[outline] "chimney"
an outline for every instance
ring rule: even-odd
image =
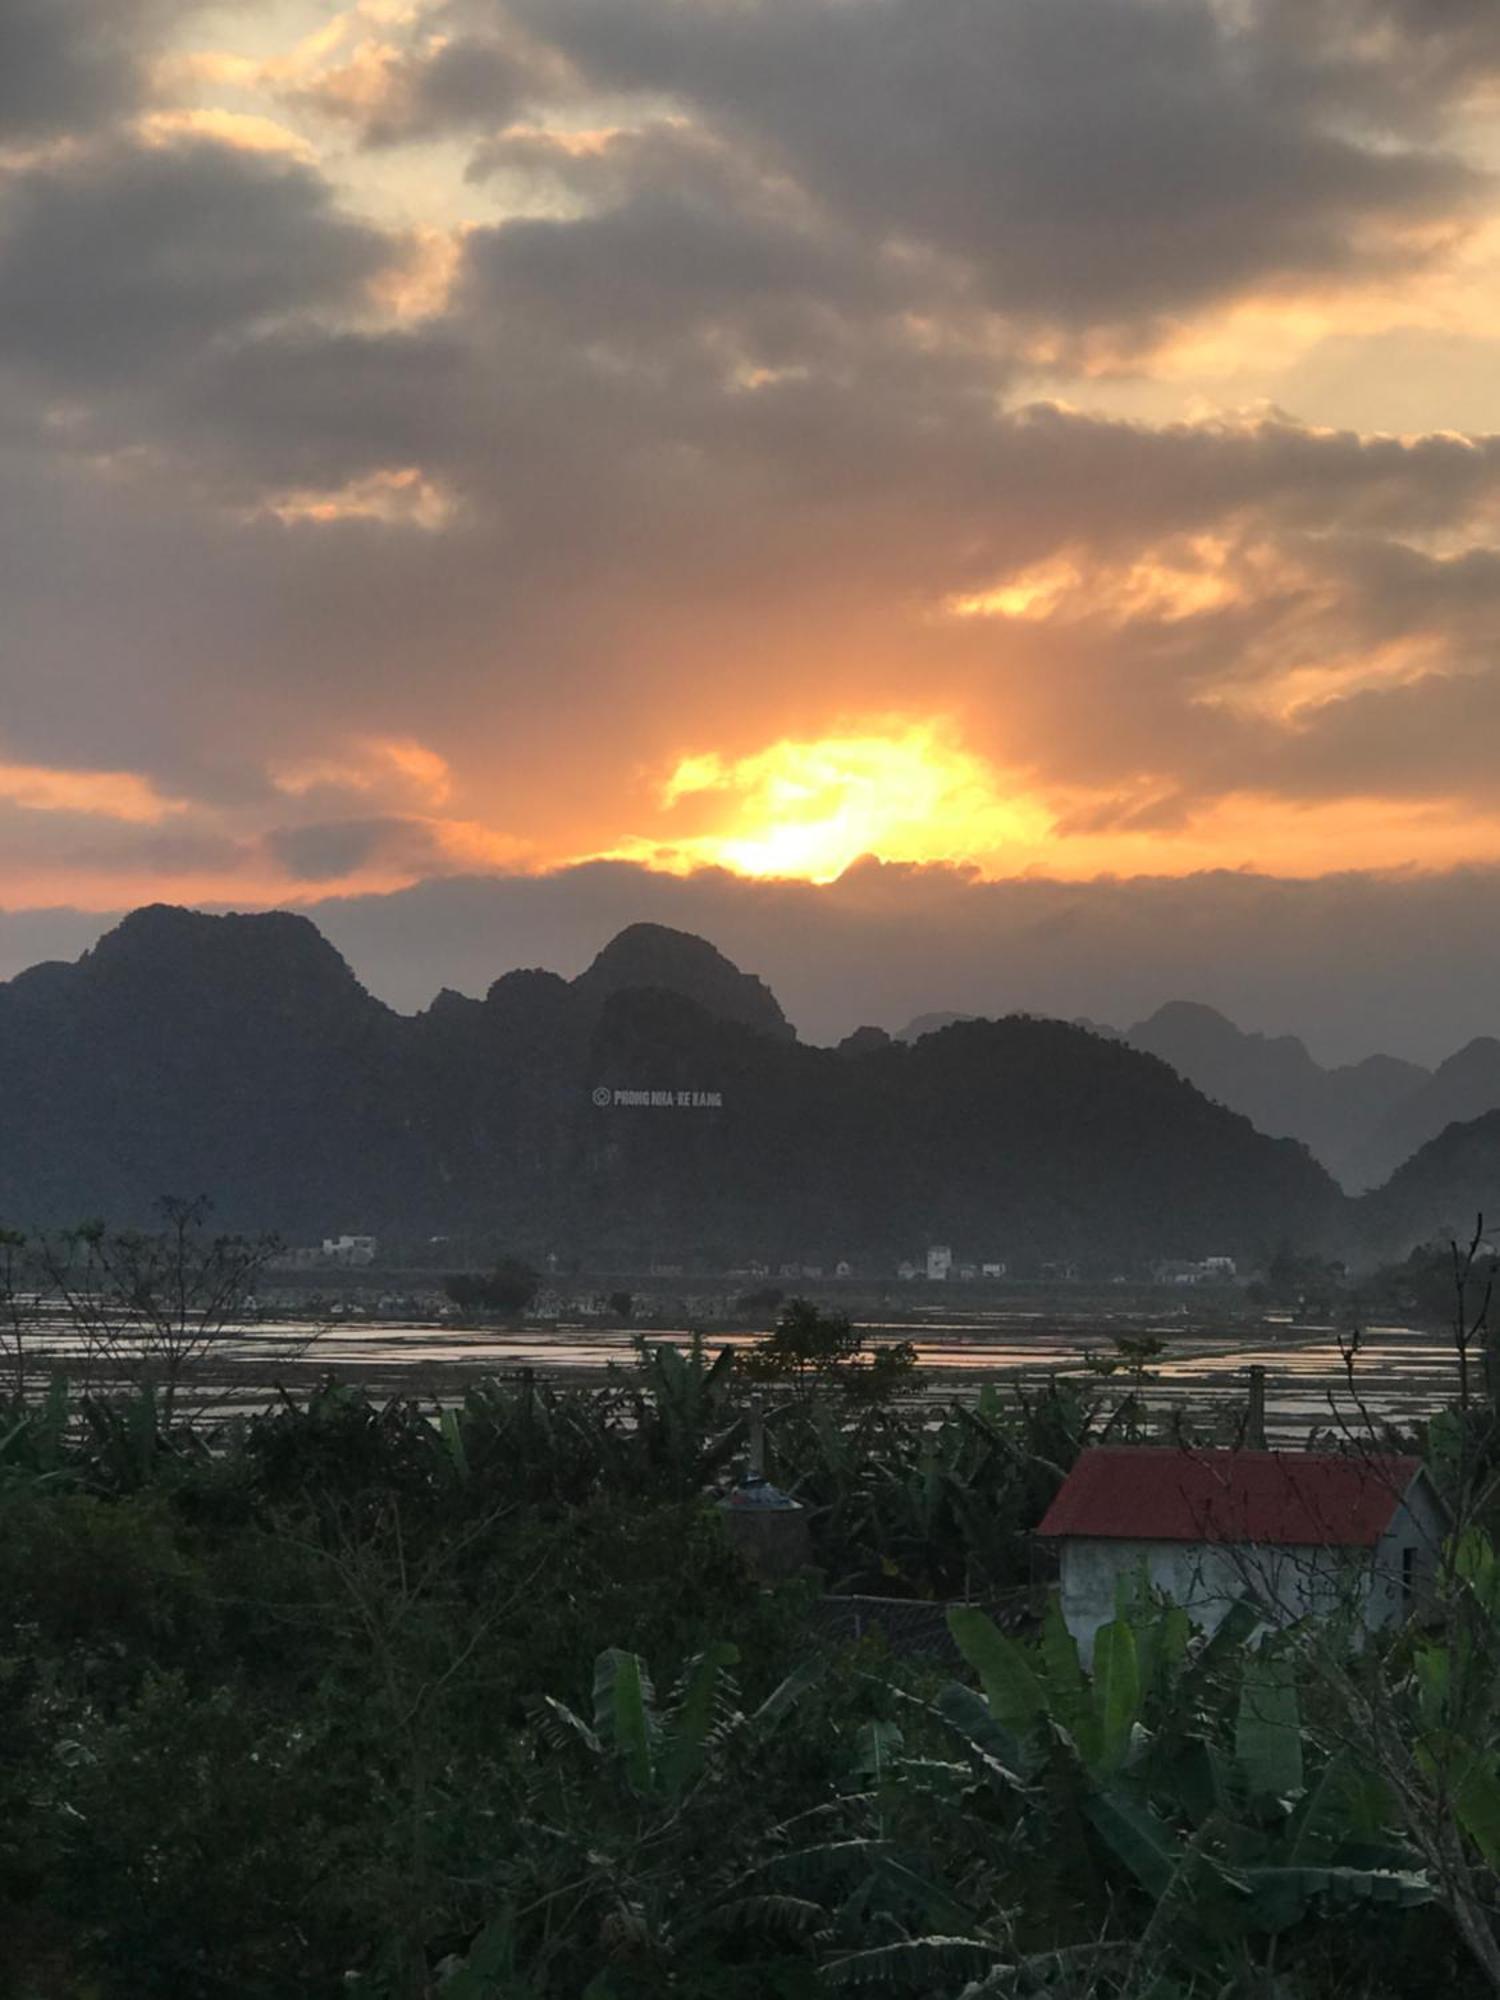
[[[1267,1449],[1266,1422],[1266,1368],[1258,1363],[1248,1368],[1249,1390],[1243,1438],[1244,1448],[1262,1450]]]

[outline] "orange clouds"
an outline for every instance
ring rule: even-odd
[[[441,484],[427,477],[418,466],[383,468],[334,488],[295,488],[268,495],[255,511],[273,515],[287,525],[308,524],[325,525],[349,521],[368,521],[435,532],[444,527],[453,515],[455,502]]]
[[[147,777],[124,771],[85,771],[0,762],[0,801],[30,812],[80,814],[136,825],[155,825],[184,809],[182,803],[162,796]]]

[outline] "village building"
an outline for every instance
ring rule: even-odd
[[[342,1234],[335,1237],[325,1237],[322,1242],[321,1255],[326,1262],[352,1266],[368,1266],[376,1260],[377,1240],[373,1235],[359,1234]]]
[[[1098,1629],[1115,1617],[1119,1583],[1140,1580],[1186,1610],[1197,1627],[1212,1632],[1238,1599],[1248,1598],[1271,1626],[1346,1610],[1368,1631],[1398,1621],[1425,1596],[1448,1525],[1445,1507],[1418,1458],[1390,1454],[1323,1453],[1238,1449],[1188,1450],[1139,1447],[1097,1447],[1080,1455],[1038,1531],[1058,1547],[1062,1615],[1088,1664]]]
[[[1237,1280],[1237,1263],[1231,1256],[1212,1255],[1194,1260],[1168,1259],[1158,1261],[1152,1268],[1153,1282],[1183,1286],[1232,1283]]]

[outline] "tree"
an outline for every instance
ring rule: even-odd
[[[808,1300],[793,1299],[783,1307],[773,1333],[741,1354],[741,1371],[748,1380],[758,1383],[790,1383],[800,1391],[828,1386],[868,1400],[884,1400],[920,1389],[923,1379],[917,1371],[917,1351],[910,1342],[893,1343],[868,1352],[865,1332],[854,1327],[847,1316],[827,1313]]]
[[[748,1313],[758,1313],[778,1309],[785,1301],[785,1292],[777,1287],[766,1287],[747,1292],[739,1297],[736,1303],[739,1310]]]
[[[508,1255],[499,1259],[489,1273],[457,1273],[444,1278],[444,1293],[464,1313],[491,1312],[513,1317],[525,1312],[534,1301],[540,1286],[540,1274],[528,1262]]]
[[[25,1395],[28,1339],[38,1315],[37,1285],[38,1275],[30,1251],[29,1240],[24,1232],[0,1226],[0,1353],[11,1376],[12,1392],[17,1399]]]
[[[157,1204],[162,1226],[155,1232],[111,1231],[101,1222],[88,1222],[55,1238],[36,1238],[32,1252],[37,1267],[68,1313],[82,1342],[84,1373],[109,1384],[131,1383],[153,1393],[160,1388],[162,1424],[170,1428],[184,1379],[215,1348],[238,1337],[257,1278],[280,1246],[277,1237],[207,1233],[212,1203],[203,1195],[190,1200],[166,1195]]]

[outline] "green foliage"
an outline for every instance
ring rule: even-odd
[[[711,1502],[739,1444],[745,1405],[726,1355],[643,1342],[634,1368],[589,1391],[490,1380],[442,1412],[333,1385],[192,1441],[152,1400],[50,1394],[4,1406],[0,1439],[0,1990],[35,2000],[282,2000],[579,2000],[810,2000],[823,1992],[1117,1997],[1417,2000],[1437,1986],[1464,2000],[1490,1985],[1461,1878],[1486,1924],[1500,1875],[1500,1562],[1477,1529],[1454,1544],[1430,1624],[1348,1657],[1338,1627],[1263,1638],[1247,1605],[1205,1640],[1139,1579],[1126,1579],[1085,1670],[1056,1600],[1017,1589],[1000,1624],[973,1602],[949,1611],[962,1674],[815,1640],[805,1585],[762,1591],[739,1568]],[[1024,1578],[1031,1528],[1093,1420],[1074,1389],[908,1413],[832,1396],[794,1397],[768,1419],[774,1476],[805,1499],[823,1564],[914,1592]]]
[[[1174,1608],[1145,1601],[1128,1605],[1096,1634],[1092,1675],[1085,1675],[1061,1619],[1051,1610],[1033,1650],[1013,1644],[970,1609],[950,1613],[950,1630],[986,1689],[980,1710],[962,1688],[947,1689],[936,1706],[980,1769],[993,1778],[1000,1750],[1012,1800],[1051,1797],[1064,1815],[1054,1834],[1056,1862],[1071,1869],[1073,1895],[1088,1896],[1100,1870],[1144,1897],[1139,1953],[1160,1973],[1181,1980],[1208,1979],[1216,1992],[1281,1933],[1333,1908],[1413,1909],[1432,1901],[1435,1885],[1391,1826],[1389,1799],[1381,1802],[1372,1825],[1344,1754],[1313,1735],[1305,1725],[1291,1653],[1250,1646],[1238,1620],[1211,1642],[1187,1648]]]
[[[888,1402],[898,1395],[916,1393],[923,1385],[915,1349],[909,1341],[868,1348],[867,1336],[844,1315],[830,1314],[807,1300],[795,1299],[785,1305],[771,1334],[742,1353],[739,1364],[745,1380],[755,1383],[790,1385],[803,1394],[816,1389],[835,1390],[870,1403]]]
[[[803,1398],[775,1413],[769,1428],[770,1476],[809,1507],[818,1558],[838,1588],[945,1599],[1027,1587],[1033,1572],[1032,1532],[1083,1444],[1093,1421],[1089,1406],[1074,1385],[1054,1380],[1035,1391],[1004,1394],[988,1385],[975,1403],[959,1402],[913,1414],[834,1399]]]
[[[521,1315],[533,1304],[541,1285],[540,1273],[528,1263],[513,1256],[504,1256],[487,1272],[465,1272],[448,1275],[443,1282],[443,1289],[450,1301],[466,1314],[493,1313],[508,1317]]]

